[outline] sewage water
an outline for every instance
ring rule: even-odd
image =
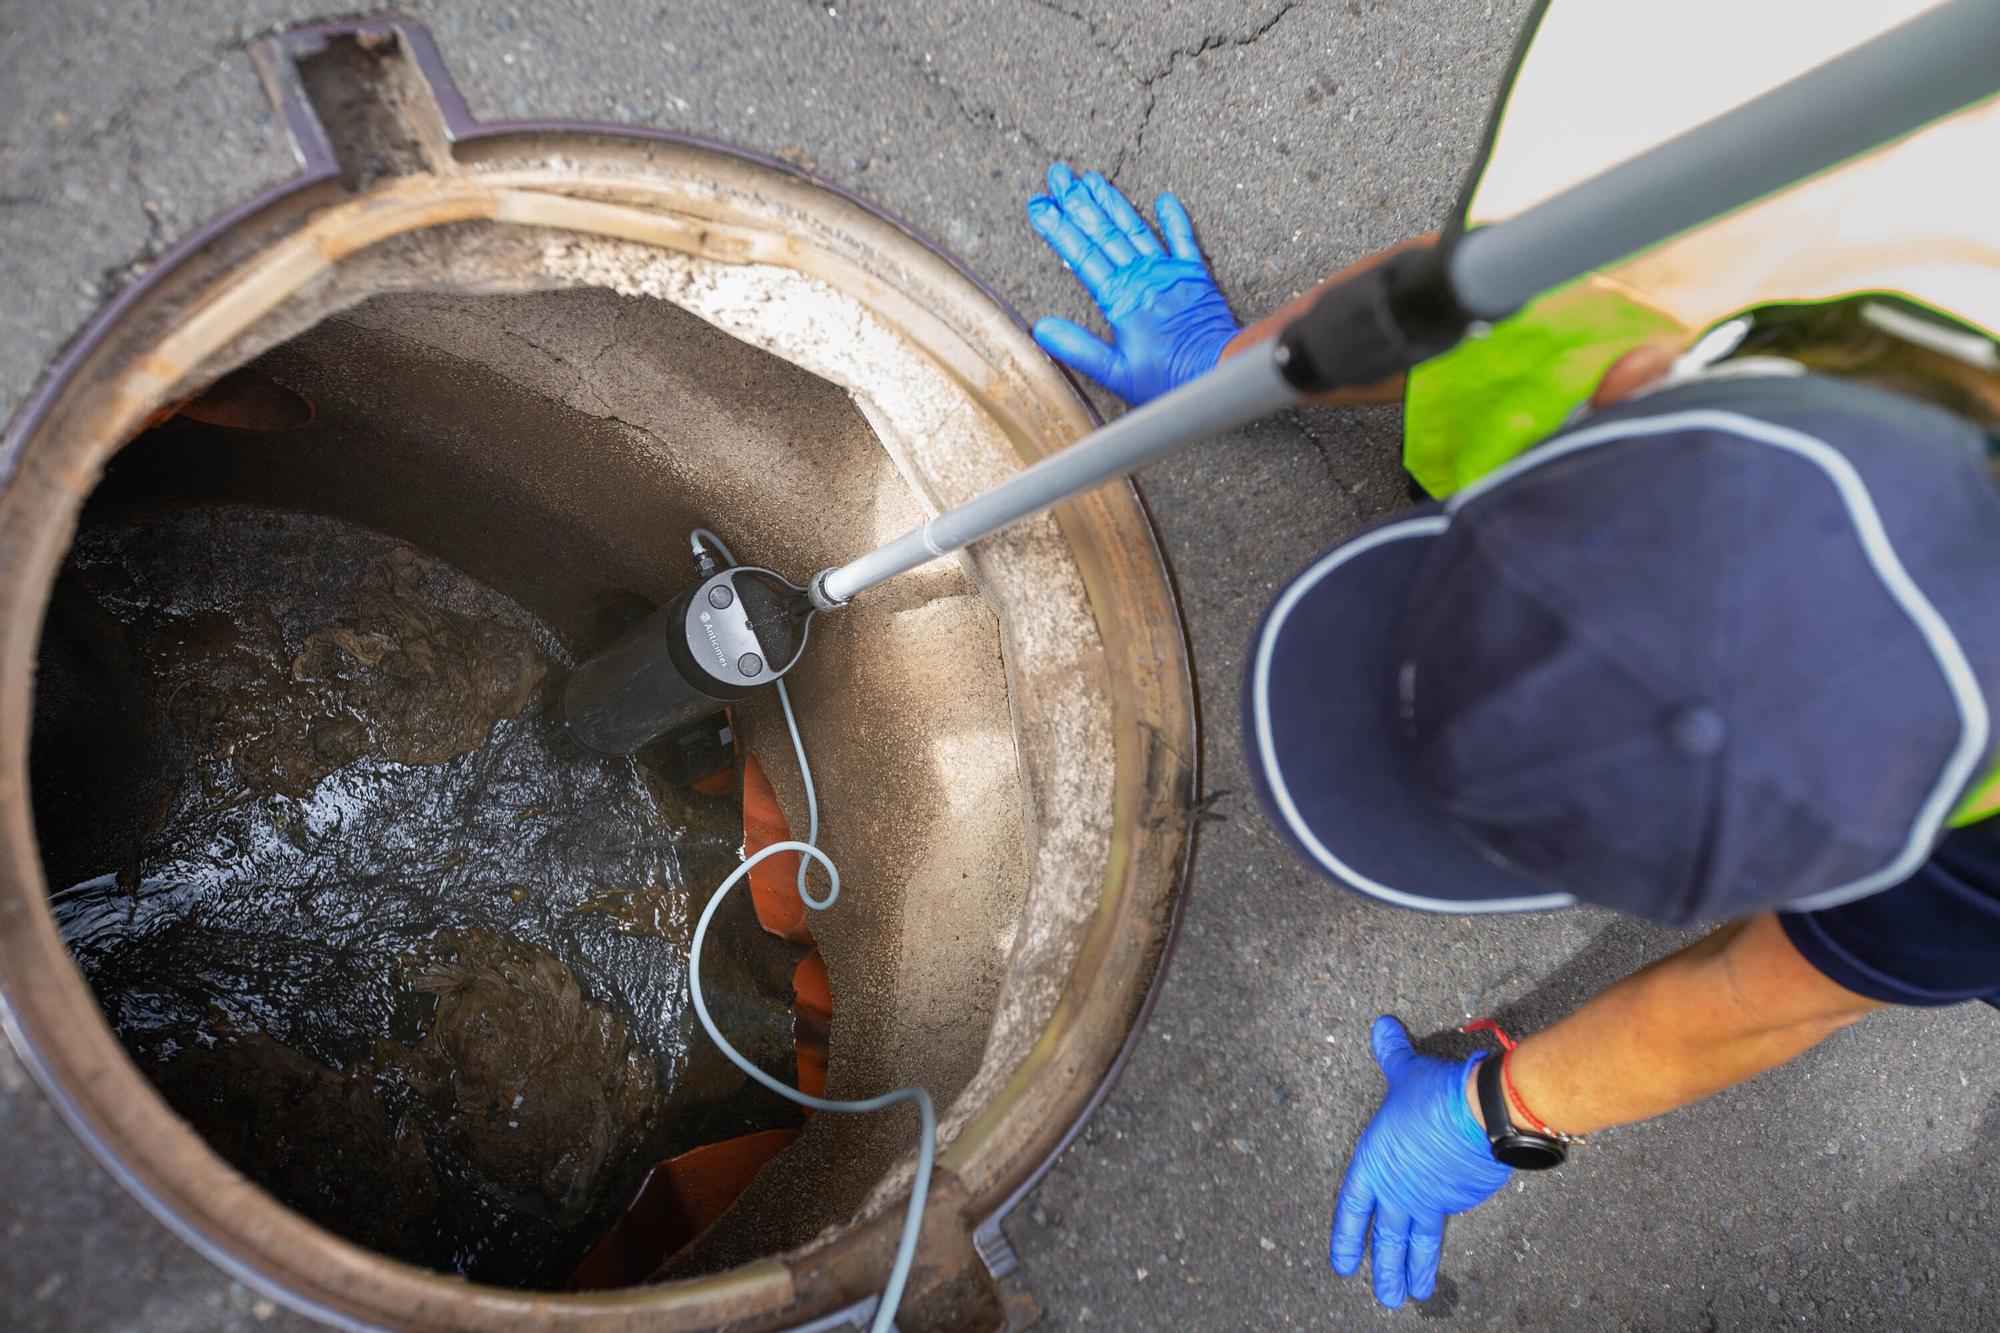
[[[403,543],[334,520],[239,506],[106,515],[85,523],[58,583],[43,638],[31,769],[39,834],[59,927],[121,1040],[173,1106],[240,1170],[322,1225],[395,1257],[497,1283],[556,1287],[620,1213],[652,1164],[705,1141],[798,1123],[795,1109],[744,1079],[703,1041],[687,1006],[686,943],[704,897],[738,861],[741,807],[667,786],[643,763],[586,756],[563,744],[552,712],[565,648],[517,604]],[[794,1077],[790,979],[801,950],[757,931],[744,894],[703,973],[719,1017],[765,1069]]]

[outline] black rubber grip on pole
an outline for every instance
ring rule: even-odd
[[[1448,243],[1398,253],[1327,290],[1307,313],[1292,321],[1278,338],[1277,363],[1287,382],[1304,394],[1324,394],[1340,388],[1370,385],[1386,380],[1454,347],[1472,322],[1452,294],[1448,272]]]

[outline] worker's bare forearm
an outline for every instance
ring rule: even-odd
[[[1244,328],[1231,339],[1222,352],[1224,359],[1256,343],[1275,337],[1292,320],[1309,310],[1326,289],[1358,272],[1364,271],[1403,251],[1436,242],[1439,235],[1435,232],[1405,240],[1357,261],[1329,277],[1276,312]],[[1404,377],[1400,375],[1373,385],[1347,388],[1311,401],[1335,405],[1386,404],[1400,401],[1404,387]]]
[[[1536,1116],[1555,1129],[1578,1134],[1657,1115],[1747,1080],[1796,1056],[1881,1005],[1830,982],[1797,953],[1771,914],[1729,926],[1613,986],[1549,1029],[1524,1040],[1510,1059],[1509,1071],[1521,1099]]]

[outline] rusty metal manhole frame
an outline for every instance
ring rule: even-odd
[[[706,1278],[585,1297],[487,1289],[393,1262],[327,1234],[257,1191],[196,1141],[217,1183],[232,1184],[244,1211],[289,1217],[301,1253],[274,1272],[212,1233],[218,1198],[192,1209],[164,1189],[151,1164],[127,1161],[93,1099],[138,1085],[151,1117],[174,1117],[127,1061],[121,1079],[100,1048],[78,1068],[49,1018],[83,997],[99,1038],[117,1046],[53,930],[26,812],[26,697],[6,685],[31,669],[40,610],[49,586],[22,569],[35,542],[0,523],[0,697],[0,1015],[15,1046],[68,1123],[120,1183],[203,1255],[234,1276],[315,1318],[349,1326],[384,1318],[425,1326],[697,1328],[724,1318],[739,1328],[837,1329],[865,1321],[899,1221],[895,1209],[793,1253]],[[933,1293],[964,1289],[956,1307],[1007,1316],[995,1284],[1015,1268],[1000,1222],[1036,1184],[1108,1095],[1156,1000],[1180,925],[1195,842],[1199,741],[1191,659],[1170,574],[1136,489],[1113,486],[1074,507],[1113,539],[1082,543],[1078,555],[1107,642],[1120,648],[1150,707],[1116,726],[1120,830],[1139,829],[1147,841],[1113,858],[1114,875],[1154,877],[1155,906],[1135,911],[1132,894],[1110,883],[1058,1013],[1009,1083],[942,1156],[919,1260]],[[341,39],[397,44],[426,82],[451,149],[532,136],[584,136],[599,143],[662,146],[776,172],[855,208],[940,260],[1022,332],[1027,326],[1006,302],[933,241],[863,198],[779,159],[698,136],[624,125],[552,120],[478,122],[469,112],[427,31],[409,18],[391,16],[307,25],[259,42],[253,53],[296,149],[301,171],[229,210],[177,243],[96,315],[51,367],[0,440],[0,517],[39,498],[22,495],[23,462],[36,444],[61,435],[68,394],[100,372],[154,297],[264,221],[298,220],[307,197],[338,185],[341,166],[297,75],[297,62]],[[1088,403],[1052,364],[1038,386],[1053,402],[1059,394],[1072,436],[1099,421]],[[1132,578],[1157,582],[1155,606],[1106,608],[1102,588]],[[316,1292],[298,1284],[300,1269],[339,1261],[366,1271],[360,1281],[329,1280]],[[42,487],[44,503],[79,502],[95,476],[65,475]],[[381,1304],[415,1289],[436,1298],[405,1308]],[[1078,524],[1063,521],[1075,547]]]

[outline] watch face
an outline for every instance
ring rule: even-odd
[[[1492,1154],[1496,1160],[1512,1168],[1524,1170],[1544,1170],[1560,1165],[1566,1158],[1566,1150],[1559,1141],[1519,1134],[1502,1135],[1493,1141]]]

